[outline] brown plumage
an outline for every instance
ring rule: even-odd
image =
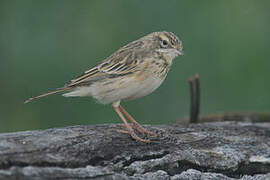
[[[100,103],[107,104],[112,103],[116,111],[124,122],[127,129],[126,133],[128,133],[136,140],[144,142],[149,142],[138,137],[130,126],[126,121],[122,113],[124,113],[133,124],[136,129],[143,133],[153,134],[140,126],[120,105],[120,101],[125,100],[132,100],[146,95],[152,92],[162,84],[172,64],[174,58],[179,55],[183,55],[182,47],[182,43],[177,36],[170,32],[163,32],[155,32],[143,37],[124,46],[103,61],[76,78],[72,80],[63,87],[51,92],[43,94],[39,96],[28,99],[25,103],[27,103],[33,100],[50,95],[69,91],[63,95],[67,97],[78,96],[91,96],[98,100]]]

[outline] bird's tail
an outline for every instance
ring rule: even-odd
[[[64,88],[59,88],[53,91],[51,91],[47,93],[42,94],[38,96],[30,98],[24,102],[24,104],[28,103],[34,100],[47,96],[59,93],[73,89],[73,87],[62,87]]]

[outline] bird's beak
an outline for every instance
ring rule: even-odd
[[[177,54],[181,56],[185,55],[184,54],[184,51],[181,49],[177,49]]]

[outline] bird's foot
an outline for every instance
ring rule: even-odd
[[[136,129],[141,133],[143,134],[147,134],[151,136],[157,136],[156,133],[155,133],[144,128],[138,123],[136,122],[137,123],[133,123],[132,127]]]
[[[143,139],[137,136],[133,130],[131,129],[132,130],[129,129],[127,130],[117,130],[117,132],[121,133],[128,134],[134,139],[137,141],[145,143],[149,143],[151,141],[149,140]]]
[[[143,134],[147,134],[151,136],[157,136],[156,133],[155,133],[144,128],[139,124],[137,123],[132,123],[132,128],[137,130],[138,131]],[[117,124],[114,126],[121,128],[128,128],[123,124]],[[124,130],[119,130],[122,131],[126,131]]]

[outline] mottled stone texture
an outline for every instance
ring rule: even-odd
[[[146,127],[157,133],[158,137],[149,137],[145,136],[142,138],[150,138],[151,143],[146,144],[132,140],[129,135],[116,133],[117,126],[113,125],[77,126],[36,131],[28,131],[13,133],[0,134],[0,179],[25,179],[29,180],[52,179],[68,179],[123,180],[127,179],[136,180],[144,180],[148,179],[161,180],[220,179],[242,179],[246,180],[259,179],[270,179],[270,123],[213,122],[207,123],[183,125],[176,124],[172,125],[152,126]]]

